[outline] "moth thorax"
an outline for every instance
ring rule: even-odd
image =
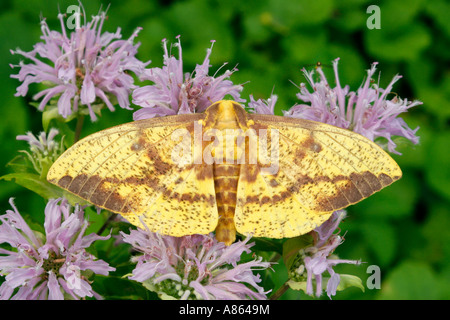
[[[219,218],[218,224],[215,230],[217,240],[223,242],[227,245],[229,245],[235,241],[236,233],[234,218],[236,202],[237,185],[240,171],[240,165],[232,164],[214,164],[214,178],[215,188]]]

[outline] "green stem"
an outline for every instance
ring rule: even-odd
[[[269,300],[277,300],[290,288],[286,281],[279,289],[270,296]]]
[[[76,126],[74,139],[74,143],[76,143],[80,138],[83,125],[84,121],[84,115],[80,115],[82,114],[78,115],[77,120]]]
[[[97,235],[101,236],[101,235],[111,222],[112,222],[116,215],[113,213],[108,213],[110,214],[108,218],[104,223],[97,233]]]
[[[269,262],[277,262],[281,257],[281,256],[278,252],[274,252],[272,256],[270,257]]]

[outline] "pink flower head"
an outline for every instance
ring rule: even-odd
[[[44,168],[55,161],[61,154],[63,150],[62,142],[58,143],[54,138],[59,132],[57,129],[51,128],[47,136],[45,132],[41,132],[36,138],[30,131],[25,135],[18,135],[15,139],[20,140],[27,141],[29,145],[31,153],[27,151],[22,150],[20,151],[26,154],[33,165],[34,169],[40,174],[43,172]]]
[[[135,112],[133,116],[134,120],[138,120],[161,116],[191,113],[198,113],[202,112],[211,104],[222,99],[227,95],[231,95],[235,101],[242,102],[246,100],[240,99],[240,93],[243,89],[243,85],[234,85],[228,78],[238,69],[226,70],[224,74],[216,77],[216,73],[212,76],[208,75],[210,66],[210,62],[209,58],[211,54],[214,42],[213,40],[211,47],[207,49],[206,57],[201,65],[197,65],[193,73],[184,73],[183,68],[182,51],[180,37],[177,36],[178,42],[173,45],[178,48],[178,59],[170,55],[167,45],[167,40],[163,39],[164,57],[164,66],[161,68],[154,68],[146,69],[142,77],[143,80],[150,80],[154,84],[137,88],[133,93],[133,103],[143,108]]]
[[[251,96],[250,94],[250,103],[249,101],[248,106],[252,112],[259,114],[274,114],[274,111],[275,105],[278,99],[278,96],[272,94],[267,100],[259,99],[255,101],[252,94]]]
[[[144,254],[134,257],[137,264],[130,279],[142,282],[147,288],[158,293],[162,299],[199,299],[206,300],[253,299],[266,299],[267,292],[257,284],[261,281],[259,275],[253,275],[253,270],[262,270],[271,266],[268,262],[262,262],[262,257],[243,263],[239,263],[243,252],[249,253],[253,244],[247,244],[249,238],[235,243],[229,246],[217,241],[212,235],[196,235],[181,237],[164,236],[144,230],[131,230],[130,235],[122,233],[125,242],[130,243],[135,249]]]
[[[320,78],[318,82],[313,79],[314,71],[309,72],[303,69],[304,74],[313,89],[312,93],[307,89],[305,84],[301,84],[300,91],[297,96],[304,104],[295,105],[284,115],[294,117],[318,121],[354,131],[374,141],[377,137],[382,137],[388,140],[387,148],[391,152],[400,154],[396,149],[397,144],[393,141],[392,136],[402,136],[417,145],[419,138],[415,134],[419,128],[412,130],[399,115],[412,107],[422,104],[419,100],[411,102],[396,96],[389,100],[388,96],[392,91],[393,86],[402,76],[395,76],[385,90],[372,82],[372,77],[376,70],[377,63],[373,63],[367,74],[367,78],[357,92],[350,91],[348,86],[341,87],[338,75],[338,58],[333,63],[336,86],[332,89],[320,67],[316,68]]]
[[[334,212],[328,220],[311,232],[313,239],[313,244],[305,249],[300,250],[299,256],[300,258],[294,266],[294,273],[290,275],[296,282],[306,281],[306,293],[313,296],[314,294],[318,297],[321,296],[324,276],[323,275],[326,271],[330,276],[327,282],[326,289],[327,294],[331,299],[331,296],[336,294],[337,288],[340,282],[340,275],[336,273],[332,268],[336,265],[342,263],[354,264],[359,265],[360,261],[340,259],[331,256],[335,249],[344,241],[336,230],[339,230],[339,224],[346,215],[345,210],[339,210]]]
[[[87,270],[97,274],[107,275],[111,271],[115,270],[104,261],[97,259],[85,250],[96,240],[107,240],[110,236],[102,237],[95,234],[84,235],[88,224],[84,217],[84,211],[77,206],[72,210],[66,199],[49,200],[45,209],[45,237],[34,231],[30,228],[18,211],[11,197],[10,202],[13,209],[0,216],[0,243],[8,243],[11,249],[0,248],[0,274],[5,276],[5,280],[0,287],[0,299],[37,300],[47,299],[51,300],[76,299],[88,297],[102,298],[93,291],[90,283],[85,276]]]
[[[42,112],[52,98],[57,99],[58,113],[66,118],[79,110],[80,105],[87,109],[92,121],[97,119],[94,107],[105,104],[112,112],[114,109],[112,99],[116,100],[121,108],[130,109],[129,95],[135,87],[133,77],[127,73],[132,72],[139,76],[150,62],[144,63],[135,58],[139,44],[133,45],[133,41],[140,29],[139,27],[128,40],[121,40],[120,28],[114,33],[102,32],[103,23],[106,18],[106,13],[102,12],[92,17],[91,21],[76,29],[68,35],[66,31],[63,14],[58,15],[61,25],[61,33],[49,29],[45,20],[41,20],[42,42],[37,43],[32,51],[26,52],[19,49],[10,52],[14,54],[19,54],[32,61],[28,65],[21,61],[18,66],[11,66],[20,68],[19,73],[10,77],[19,79],[22,83],[17,89],[16,96],[26,96],[30,83],[44,83],[49,87],[41,91],[34,96],[35,100],[42,98],[38,108]]]

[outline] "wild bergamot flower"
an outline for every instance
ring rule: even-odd
[[[17,88],[16,96],[26,96],[31,83],[44,83],[48,88],[41,91],[34,96],[35,100],[42,98],[38,108],[42,112],[52,99],[57,100],[56,105],[59,114],[66,118],[77,112],[88,113],[93,121],[97,119],[96,113],[105,105],[113,112],[116,100],[121,108],[130,109],[129,95],[135,87],[131,72],[139,76],[150,62],[141,62],[136,57],[138,44],[134,45],[133,41],[141,28],[136,29],[129,39],[125,40],[121,39],[120,27],[115,33],[101,32],[107,13],[101,12],[79,28],[68,34],[65,26],[63,13],[58,15],[61,25],[61,33],[50,29],[45,20],[41,20],[42,42],[37,43],[32,51],[26,52],[19,49],[11,51],[12,54],[19,54],[31,61],[28,65],[21,61],[16,67],[20,68],[19,73],[11,76],[17,79],[23,83]]]
[[[220,300],[239,299],[266,299],[266,292],[258,284],[261,280],[259,275],[254,274],[254,270],[263,270],[270,267],[270,263],[262,261],[261,257],[245,262],[240,261],[243,252],[249,253],[253,244],[248,244],[249,238],[234,243],[228,247],[223,243],[217,241],[213,235],[196,235],[181,237],[164,236],[141,229],[131,230],[129,234],[122,233],[124,241],[131,244],[133,248],[142,253],[132,259],[138,264],[129,278],[141,282],[150,290],[156,292],[163,299],[182,299]]]
[[[161,69],[157,67],[146,69],[141,78],[144,80],[150,80],[154,84],[141,87],[133,91],[133,103],[143,108],[134,113],[133,119],[138,120],[160,116],[191,113],[198,113],[202,112],[214,102],[221,100],[227,95],[231,95],[235,101],[242,102],[246,100],[240,99],[240,93],[243,89],[243,85],[234,85],[228,78],[238,69],[226,70],[221,76],[209,75],[210,62],[209,58],[211,54],[214,42],[207,50],[206,57],[201,65],[197,65],[193,73],[184,73],[183,68],[182,50],[181,46],[180,37],[178,36],[178,42],[173,45],[178,48],[178,59],[171,55],[167,47],[167,40],[163,39],[164,57],[164,65]]]
[[[51,128],[47,136],[45,132],[41,132],[37,137],[30,132],[25,135],[18,135],[15,139],[29,142],[30,152],[25,150],[21,150],[21,152],[25,153],[32,164],[35,170],[41,175],[44,169],[48,169],[51,164],[60,156],[63,151],[62,141],[58,143],[55,139],[55,137],[59,132],[57,129]]]
[[[338,71],[338,58],[333,63],[336,86],[332,88],[320,67],[308,72],[303,69],[306,78],[313,91],[309,91],[303,82],[300,86],[300,92],[296,96],[304,102],[294,106],[283,115],[287,116],[306,119],[322,122],[333,125],[356,132],[373,141],[381,136],[387,140],[387,148],[389,152],[400,154],[396,149],[397,145],[393,140],[393,136],[401,136],[416,144],[420,141],[416,133],[419,128],[411,129],[399,115],[413,107],[423,103],[419,101],[409,101],[395,95],[390,100],[393,86],[402,76],[396,75],[384,90],[371,80],[376,70],[377,63],[373,63],[371,67],[367,72],[367,77],[360,88],[356,92],[350,91],[349,86],[342,87],[339,80]],[[316,81],[313,76],[316,69],[321,80]]]
[[[343,263],[360,265],[361,261],[355,260],[340,259],[333,255],[334,250],[343,242],[343,239],[336,230],[339,230],[339,224],[346,215],[346,210],[339,210],[334,212],[330,218],[324,223],[309,233],[313,239],[313,244],[300,250],[296,260],[291,267],[290,274],[291,281],[299,283],[306,283],[306,288],[305,292],[310,295],[319,297],[322,293],[323,287],[326,283],[326,292],[329,297],[336,294],[336,291],[341,280],[341,276],[332,269],[335,265]],[[327,271],[329,278],[324,276]]]
[[[8,244],[10,248],[3,246],[0,250],[0,274],[5,276],[5,280],[0,287],[0,299],[38,300],[45,299],[53,300],[76,299],[91,297],[101,298],[91,287],[87,274],[91,273],[107,275],[116,269],[104,262],[85,250],[95,241],[109,239],[109,236],[103,237],[94,234],[84,235],[89,222],[84,219],[84,211],[79,206],[71,207],[65,199],[50,199],[45,209],[45,235],[31,229],[18,211],[11,197],[10,202],[13,209],[0,216],[0,243]]]
[[[248,104],[250,111],[259,114],[274,114],[274,111],[275,105],[278,99],[278,96],[272,94],[267,100],[260,99],[256,100],[254,99],[253,95],[250,95],[250,100]]]

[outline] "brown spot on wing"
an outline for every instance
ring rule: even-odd
[[[368,171],[366,171],[362,173],[363,177],[367,182],[369,184],[373,191],[372,193],[373,193],[382,189],[382,186],[380,182],[376,176],[372,173]]]
[[[85,183],[88,179],[88,175],[84,174],[79,174],[81,175],[76,176],[71,182],[68,187],[68,190],[76,194],[79,194],[81,189]]]
[[[276,179],[272,179],[269,181],[269,184],[271,187],[275,187],[279,185],[279,184]]]
[[[370,184],[368,183],[364,177],[364,175],[356,173],[353,173],[349,175],[352,182],[353,182],[355,186],[361,194],[363,197],[367,197],[371,195],[371,194],[375,192],[372,188]]]
[[[316,141],[312,135],[311,135],[301,144],[304,149],[317,153],[321,151],[322,150],[322,146]]]
[[[300,147],[301,148],[297,148],[295,151],[294,163],[299,166],[303,165],[302,164],[302,160],[305,158],[306,154],[305,149]]]
[[[143,149],[144,146],[143,145],[141,142],[136,142],[132,144],[130,148],[133,152],[137,152]]]
[[[115,212],[128,213],[130,209],[130,207],[129,206],[125,206],[126,200],[127,199],[118,193],[118,192],[114,191],[108,195],[108,199],[106,201],[104,205],[104,207],[110,210]]]
[[[162,160],[158,151],[153,145],[151,145],[147,147],[147,154],[148,158],[152,160],[155,171],[158,175],[166,175],[170,169],[174,166],[170,164],[163,161]]]
[[[351,203],[355,203],[362,199],[363,197],[352,181],[350,179],[346,182],[345,186],[341,186],[340,190],[350,202]]]
[[[67,175],[64,176],[58,180],[57,184],[61,187],[66,189],[70,184],[73,178],[71,176]]]
[[[331,205],[333,209],[333,210],[337,210],[341,208],[345,207],[349,205],[349,201],[347,199],[341,192],[337,192],[335,196],[327,197],[326,196],[326,201],[328,201]],[[323,209],[319,210],[317,207],[318,211],[328,211]]]
[[[383,173],[381,174],[380,174],[378,178],[379,178],[379,180],[383,187],[390,185],[394,180],[390,177],[387,175]]]
[[[101,178],[97,175],[92,175],[87,179],[82,187],[79,192],[79,194],[82,198],[89,199],[92,195],[96,194],[94,192],[101,181]],[[93,203],[97,204],[100,202],[95,202]]]

